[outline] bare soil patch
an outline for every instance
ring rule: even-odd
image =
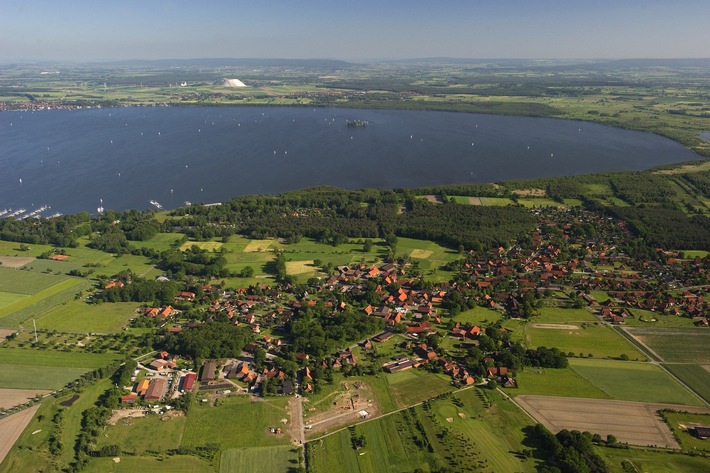
[[[578,330],[579,328],[578,326],[565,324],[533,324],[532,326],[533,328],[548,329],[552,329],[573,330]]]
[[[468,198],[470,206],[471,205],[479,206],[483,205],[480,197],[470,197]]]
[[[286,262],[286,270],[287,274],[295,275],[298,274],[311,273],[317,269],[314,266],[314,260],[308,260],[306,261],[290,261]]]
[[[534,188],[531,189],[525,189],[513,190],[512,193],[517,195],[533,197],[546,197],[546,192],[544,189]]]
[[[31,263],[37,259],[33,257],[6,256],[0,256],[0,262],[3,267],[15,269],[20,268],[26,265]]]
[[[147,409],[143,408],[144,409],[120,409],[114,410],[111,416],[107,422],[110,425],[115,425],[119,421],[125,419],[140,418],[146,416]]]
[[[273,240],[251,240],[244,249],[243,252],[252,252],[267,251]]]
[[[0,420],[0,439],[3,439],[0,443],[0,464],[3,462],[5,457],[38,410],[41,405],[38,404],[30,408]]]
[[[710,372],[710,365],[701,365],[706,371]]]
[[[0,329],[0,341],[4,340],[9,336],[17,332],[17,330],[11,329]]]
[[[9,408],[20,405],[33,398],[49,393],[51,391],[45,390],[23,389],[0,389],[0,408],[8,409]]]
[[[430,202],[431,203],[439,204],[442,203],[441,198],[440,196],[436,195],[425,195],[426,200]]]
[[[563,429],[585,431],[605,436],[612,433],[620,442],[645,446],[652,445],[669,448],[680,448],[670,430],[657,413],[660,409],[678,409],[678,405],[609,400],[544,396],[520,395],[514,400],[539,422],[555,433]],[[710,412],[707,408],[683,406],[684,410],[691,412]]]
[[[411,258],[422,259],[426,259],[430,257],[433,253],[433,251],[429,250],[416,249],[411,252],[410,256]]]
[[[367,418],[377,417],[381,412],[375,400],[372,391],[369,385],[360,381],[353,382],[344,382],[347,391],[336,396],[329,410],[316,414],[305,421],[306,428],[312,432],[323,432],[338,426],[354,422],[358,420],[362,419],[361,411],[367,412]]]

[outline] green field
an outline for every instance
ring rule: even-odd
[[[210,463],[197,457],[182,455],[177,455],[173,456],[161,456],[157,457],[139,456],[134,457],[130,456],[120,456],[120,462],[115,462],[110,458],[104,458],[92,459],[83,471],[90,473],[134,473],[137,471],[149,471],[152,473],[201,473],[214,472],[215,468]]]
[[[354,432],[365,436],[367,445],[359,451],[352,448],[350,431],[346,429],[324,438],[309,443],[309,470],[315,473],[403,471],[437,471],[457,465],[452,471],[534,472],[534,462],[523,461],[514,453],[522,448],[523,435],[522,428],[531,422],[521,411],[495,393],[484,394],[475,388],[455,393],[458,405],[451,398],[433,401],[426,409],[421,406],[368,422],[357,425]],[[424,437],[432,450],[416,445]],[[485,396],[490,396],[494,400],[490,401]]]
[[[577,322],[597,322],[600,320],[588,311],[584,309],[563,308],[551,307],[544,307],[539,309],[539,315],[534,317],[532,320],[533,323],[560,324],[567,324]]]
[[[406,407],[436,396],[454,389],[449,376],[441,375],[436,375],[417,369],[413,369],[397,373],[385,375],[389,385],[391,394],[399,407]]]
[[[182,446],[199,446],[211,441],[220,445],[224,448],[286,445],[291,441],[286,433],[279,435],[270,433],[267,429],[271,427],[285,427],[281,420],[289,417],[285,408],[288,398],[269,398],[265,399],[248,396],[231,396],[223,400],[223,404],[216,407],[210,407],[207,402],[203,404],[196,401],[190,410],[182,441]]]
[[[603,457],[610,468],[612,473],[626,473],[630,471],[648,473],[699,473],[708,471],[710,467],[710,459],[698,456],[694,457],[686,455],[672,455],[665,451],[655,451],[647,449],[632,449],[598,448],[597,450]],[[625,470],[622,466],[622,462],[630,462],[632,470]]]
[[[23,298],[12,304],[6,306],[0,309],[0,325],[17,327],[31,317],[35,316],[51,308],[73,299],[77,294],[91,286],[89,281],[77,278],[69,278],[61,281],[48,288]]]
[[[677,404],[695,406],[702,406],[702,402],[659,367],[653,364],[646,363],[600,360],[570,359],[570,365],[573,370],[603,391],[613,399],[619,400]]]
[[[0,309],[18,303],[29,296],[24,294],[9,292],[0,292]]]
[[[60,406],[60,402],[65,401],[74,395],[74,392],[59,398],[49,398],[43,402],[33,420],[29,423],[4,461],[0,466],[0,473],[19,473],[45,471],[53,471],[48,468],[50,464],[68,465],[74,458],[73,446],[80,431],[83,412],[94,405],[98,397],[111,386],[110,380],[104,379],[85,387],[79,394],[79,398],[70,406]],[[59,433],[61,441],[64,447],[57,457],[53,456],[48,451],[48,441],[53,429],[52,419],[59,408],[64,409],[65,415],[64,426]]]
[[[127,324],[129,319],[137,316],[135,311],[141,304],[132,302],[120,303],[88,304],[81,300],[73,300],[49,310],[36,319],[37,327],[41,329],[65,331],[108,333],[121,331]]]
[[[139,455],[148,452],[164,452],[168,450],[177,448],[180,444],[187,420],[185,416],[170,417],[155,415],[150,415],[143,418],[124,419],[118,421],[116,425],[109,425],[98,439],[97,447],[114,444],[121,445],[121,451]]]
[[[646,360],[645,355],[632,345],[622,336],[608,326],[601,324],[583,327],[581,323],[574,322],[567,325],[575,325],[577,329],[536,328],[531,325],[524,327],[527,346],[532,348],[543,346],[550,348],[555,347],[565,353],[582,354],[586,356],[591,353],[595,358],[616,358],[625,353],[631,360]]]
[[[512,396],[523,394],[538,395],[608,399],[610,396],[594,385],[570,368],[561,369],[543,368],[526,368],[517,372],[516,376],[516,380],[518,387],[514,389],[507,389],[506,392]]]
[[[0,291],[5,292],[24,294],[34,294],[51,287],[59,283],[68,279],[66,276],[59,276],[48,274],[38,274],[34,272],[0,267]]]
[[[675,412],[664,412],[665,418],[669,426],[674,432],[680,443],[682,448],[689,451],[694,450],[710,452],[710,442],[698,438],[691,434],[687,429],[697,426],[706,426],[710,425],[710,414],[702,414]]]
[[[700,365],[684,364],[665,364],[664,367],[670,371],[674,375],[687,385],[707,402],[710,403],[710,372],[704,367]]]
[[[707,348],[710,344],[710,331],[700,328],[634,328],[627,328],[628,332],[645,344],[667,362],[687,363],[710,364],[710,352]]]
[[[120,357],[114,354],[68,353],[62,352],[7,348],[0,348],[0,388],[35,389],[57,389],[79,377],[84,373],[96,368],[108,365]]]
[[[468,323],[480,326],[489,323],[494,323],[502,318],[501,312],[478,306],[477,306],[472,309],[462,312],[454,317],[452,319],[463,324]]]
[[[298,465],[298,456],[294,449],[288,446],[274,447],[236,448],[226,449],[221,452],[219,473],[248,472],[281,473],[295,470]]]

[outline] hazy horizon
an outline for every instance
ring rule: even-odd
[[[456,0],[437,5],[419,0],[378,2],[365,0],[345,5],[323,1],[251,3],[242,1],[209,0],[202,2],[156,0],[149,2],[130,0],[110,4],[80,0],[65,2],[5,0],[0,5],[0,62],[62,61],[83,62],[135,60],[210,58],[233,58],[334,59],[357,62],[437,58],[589,60],[643,58],[705,58],[709,56],[710,32],[706,20],[710,15],[710,1],[688,0],[673,4],[659,0],[621,2],[606,0],[580,2],[555,0],[494,2]]]

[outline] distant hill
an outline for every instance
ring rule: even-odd
[[[299,67],[308,68],[341,69],[353,67],[354,64],[339,60],[331,59],[282,59],[274,58],[270,59],[266,58],[196,58],[192,59],[170,59],[148,60],[131,60],[111,62],[111,64],[122,65],[144,66],[167,67],[174,67],[178,66],[185,67],[216,67],[233,66],[250,67]]]

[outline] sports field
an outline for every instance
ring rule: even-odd
[[[605,436],[612,433],[619,441],[637,445],[653,445],[677,449],[679,446],[666,425],[656,414],[658,409],[678,407],[670,405],[609,400],[572,398],[543,396],[518,396],[514,400],[519,404],[537,420],[554,433],[563,429],[585,431]]]

